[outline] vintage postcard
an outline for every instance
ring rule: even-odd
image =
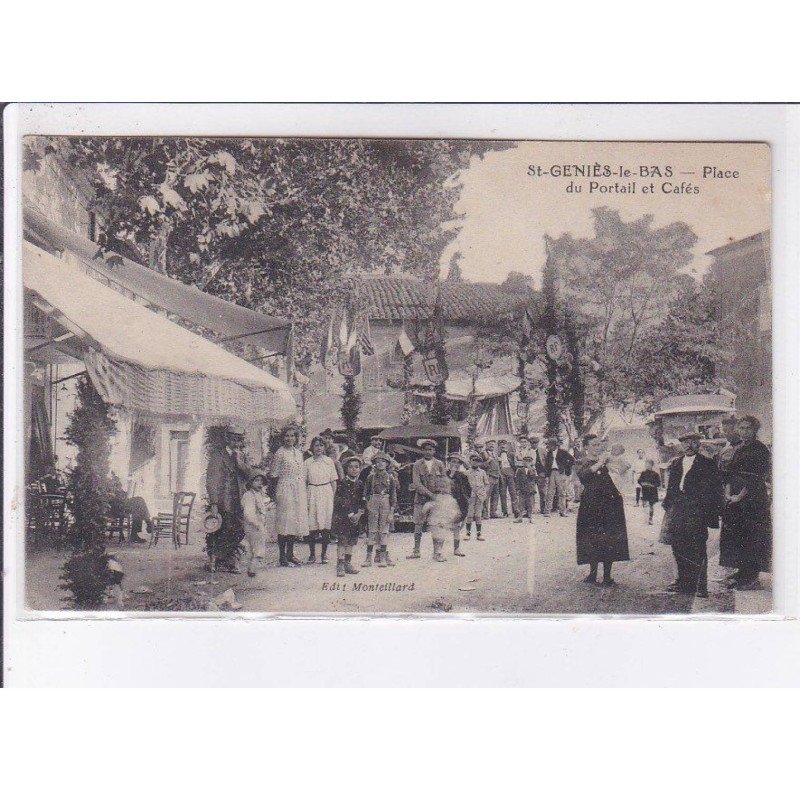
[[[36,135],[22,139],[22,281],[24,289],[24,526],[13,533],[24,550],[25,613],[69,611],[371,615],[761,614],[772,611],[771,157],[769,145],[756,142],[616,142],[398,138],[251,138]]]

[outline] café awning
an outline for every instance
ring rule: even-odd
[[[81,353],[92,381],[107,402],[150,415],[189,415],[211,422],[282,423],[297,413],[294,399],[286,383],[209,341],[88,276],[80,268],[58,258],[28,242],[23,242],[23,279],[25,288],[33,293],[36,305],[55,319],[80,342]]]
[[[266,349],[269,354],[288,355],[291,348],[291,324],[289,320],[269,316],[206,293],[197,288],[155,271],[124,257],[114,259],[113,264],[96,257],[98,249],[97,244],[60,226],[32,207],[26,206],[23,214],[25,235],[28,240],[49,250],[66,250],[73,254],[102,281],[149,304],[216,333],[228,340],[235,340]]]

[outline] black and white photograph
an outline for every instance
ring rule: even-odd
[[[202,615],[752,615],[772,612],[772,296],[770,147],[760,142],[641,142],[481,139],[34,135],[22,139],[21,162],[24,403],[24,524],[13,533],[24,557],[23,613],[82,612]]]

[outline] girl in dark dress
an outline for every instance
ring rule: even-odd
[[[723,523],[726,530],[726,565],[731,555],[738,571],[728,580],[736,588],[756,588],[760,571],[769,571],[771,558],[771,523],[770,500],[767,486],[771,476],[771,455],[767,446],[756,438],[761,424],[754,416],[744,416],[738,423],[737,429],[742,442],[735,452],[728,466],[726,477]]]
[[[583,438],[587,458],[578,470],[578,476],[584,487],[576,524],[577,564],[590,564],[590,571],[584,582],[596,583],[599,562],[604,566],[603,585],[612,585],[611,570],[614,561],[630,560],[623,500],[610,475],[606,465],[609,456],[605,451],[605,443],[592,434]]]

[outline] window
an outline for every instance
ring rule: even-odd
[[[378,391],[386,388],[386,380],[382,361],[387,360],[389,354],[376,354],[375,356],[365,357],[362,362],[363,372],[363,385],[365,390],[370,391]]]

